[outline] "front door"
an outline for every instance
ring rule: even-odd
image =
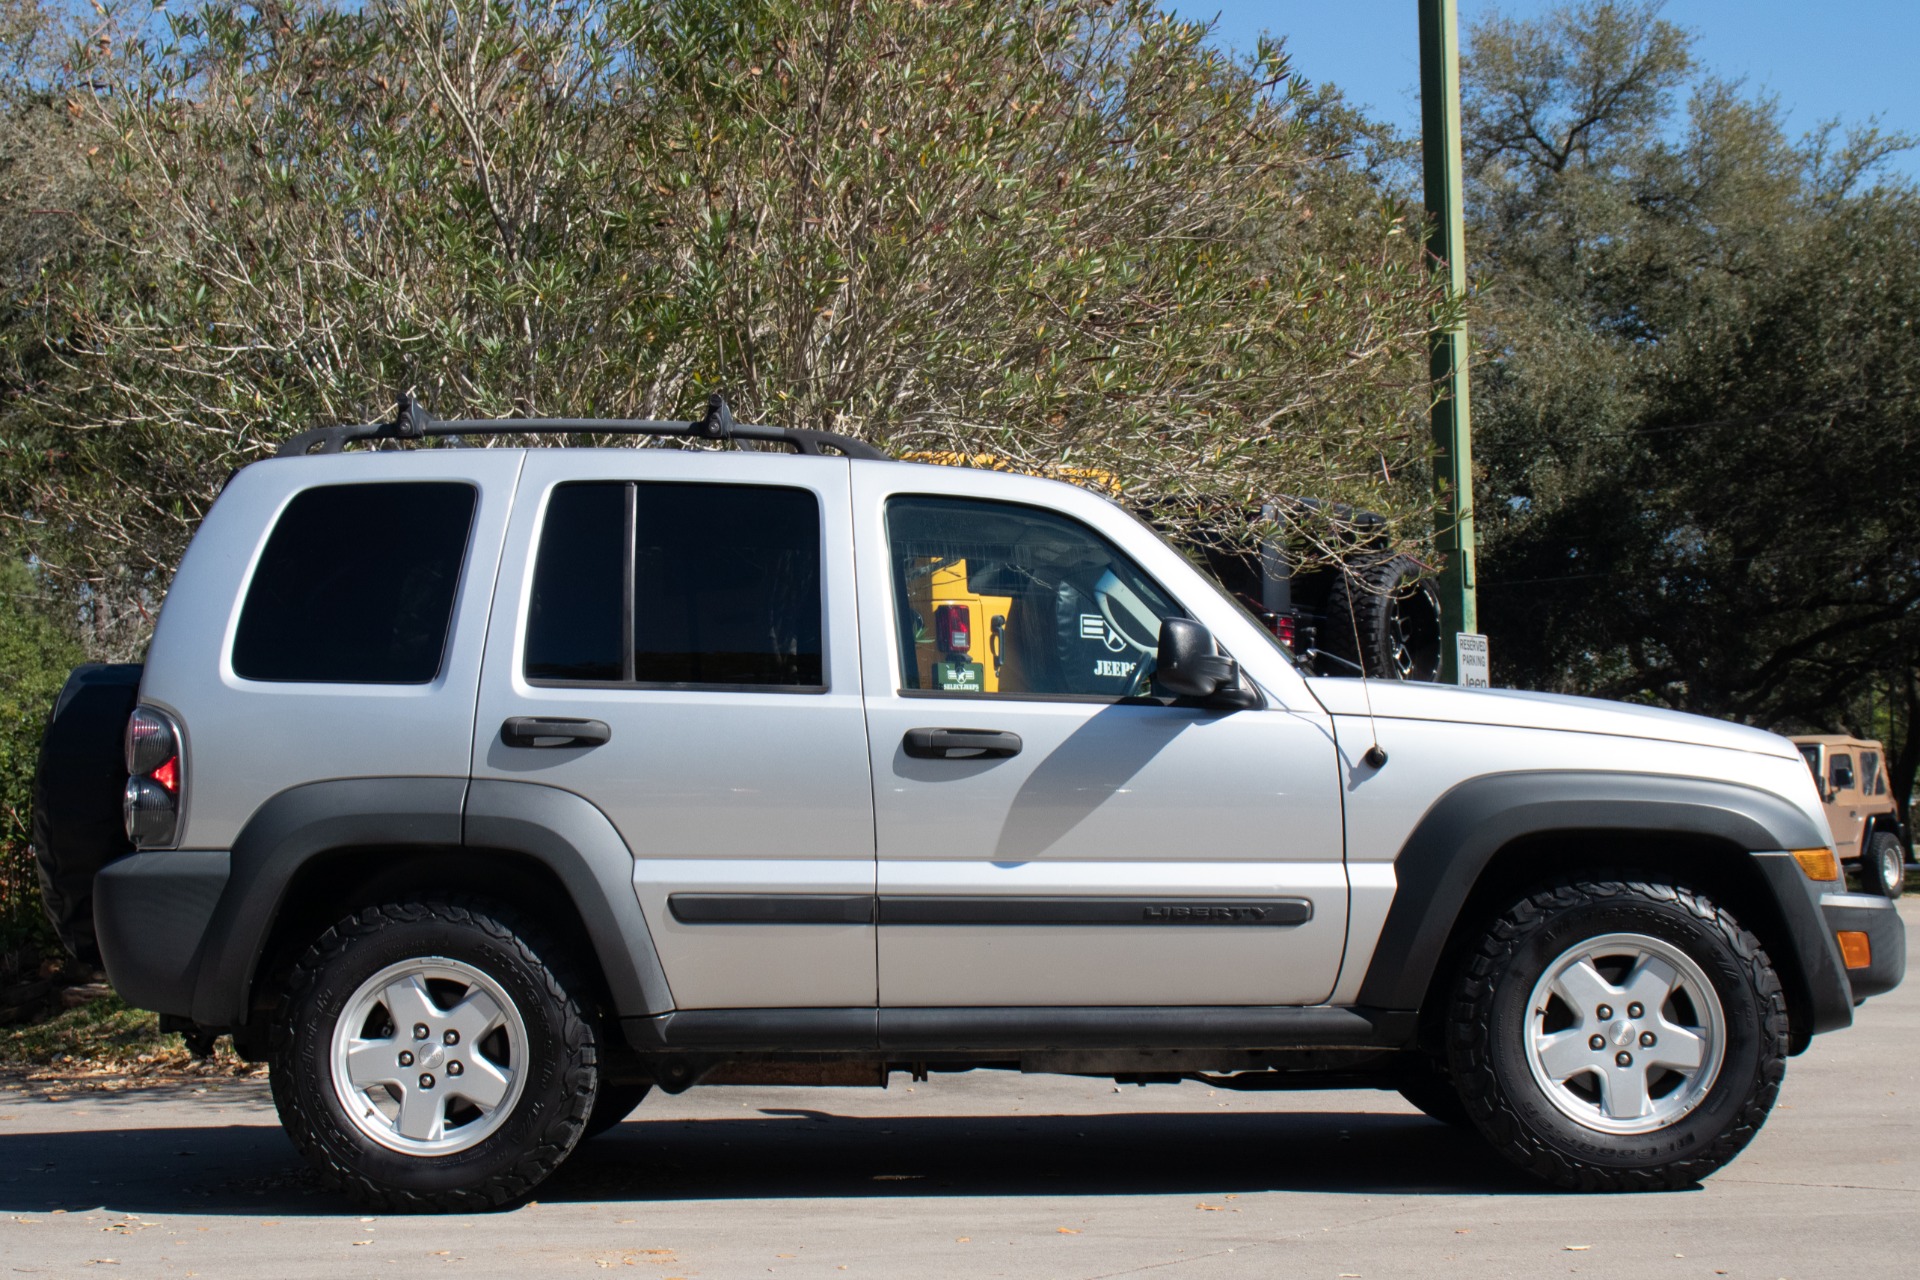
[[[1155,541],[1140,549],[1161,567],[1151,572],[1096,527],[1126,517],[1090,497],[1045,488],[1035,494],[1092,518],[968,496],[969,475],[871,467],[856,469],[868,722],[873,766],[878,866],[880,1003],[883,1007],[1244,1005],[1313,1004],[1332,992],[1348,914],[1336,752],[1324,715],[1281,707],[1232,712],[1180,706],[1147,695],[1160,618],[1190,612],[1169,584],[1196,594],[1210,590],[1181,559]]]
[[[498,588],[475,727],[474,775],[565,788],[606,813],[634,855],[634,885],[677,1008],[873,1007],[876,996],[871,795],[861,699],[845,460],[665,451],[529,451]],[[605,742],[544,737],[527,721],[582,721]]]

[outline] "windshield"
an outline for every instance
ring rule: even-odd
[[[1820,761],[1820,747],[1816,744],[1801,744],[1799,749],[1809,769],[1817,781],[1821,776]]]

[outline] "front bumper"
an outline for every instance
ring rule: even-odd
[[[103,962],[112,986],[128,1004],[166,1014],[189,1016],[209,924],[229,878],[230,856],[226,851],[185,851],[139,852],[107,865],[93,881],[94,926]]]
[[[1871,960],[1867,967],[1845,971],[1855,1004],[1891,990],[1902,981],[1906,964],[1906,935],[1904,923],[1893,900],[1870,894],[1822,893],[1819,906],[1830,934],[1848,931],[1864,933],[1869,941]]]

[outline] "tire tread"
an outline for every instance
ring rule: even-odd
[[[1521,898],[1493,923],[1479,946],[1467,958],[1447,1018],[1448,1054],[1465,1108],[1483,1134],[1508,1160],[1549,1183],[1578,1191],[1613,1192],[1673,1190],[1689,1186],[1724,1166],[1752,1141],[1770,1113],[1784,1077],[1789,1018],[1782,985],[1758,939],[1709,898],[1689,888],[1647,879],[1623,877],[1564,881]],[[1574,1159],[1536,1136],[1507,1099],[1491,1065],[1492,1041],[1487,1016],[1499,981],[1520,941],[1561,911],[1611,903],[1657,903],[1679,907],[1716,932],[1738,959],[1762,1005],[1761,1058],[1756,1078],[1730,1122],[1698,1152],[1646,1169],[1615,1168]]]
[[[592,1019],[584,1015],[570,992],[583,990],[560,948],[547,944],[538,928],[491,904],[455,897],[384,903],[363,909],[331,925],[284,974],[281,997],[272,1022],[270,1086],[283,1124],[296,1149],[315,1167],[324,1183],[364,1205],[389,1212],[447,1212],[497,1209],[523,1199],[558,1167],[582,1137],[594,1104],[598,1045]],[[314,1108],[325,1108],[291,1060],[294,1017],[329,965],[349,948],[392,927],[438,920],[474,928],[517,955],[539,977],[560,1017],[560,1038],[567,1060],[562,1095],[568,1100],[510,1168],[474,1186],[427,1191],[390,1187],[367,1176],[340,1159],[321,1138]]]

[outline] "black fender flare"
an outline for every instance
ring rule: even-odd
[[[1836,943],[1823,925],[1817,886],[1805,878],[1786,850],[1828,846],[1830,837],[1796,807],[1771,792],[1726,781],[1657,775],[1571,771],[1525,771],[1488,775],[1463,782],[1440,797],[1417,824],[1394,860],[1397,889],[1357,998],[1361,1005],[1400,1010],[1419,1009],[1470,894],[1496,853],[1519,838],[1563,832],[1621,831],[1712,837],[1754,856],[1794,948],[1793,964],[1812,1015],[1812,1031],[1849,1026],[1852,1001]]]
[[[211,918],[194,986],[191,1020],[202,1026],[236,1026],[247,1021],[265,949],[295,876],[311,859],[333,851],[356,848],[485,848],[525,855],[551,871],[570,896],[620,1014],[651,1013],[672,1009],[670,993],[632,884],[633,856],[604,813],[578,795],[535,784],[430,778],[337,779],[289,788],[261,804],[232,843],[228,881]]]
[[[671,992],[633,883],[635,857],[609,818],[596,806],[577,794],[537,783],[475,779],[468,789],[463,843],[470,847],[510,851],[534,858],[554,872],[573,901],[604,976],[617,1015],[658,1014],[674,1009]]]

